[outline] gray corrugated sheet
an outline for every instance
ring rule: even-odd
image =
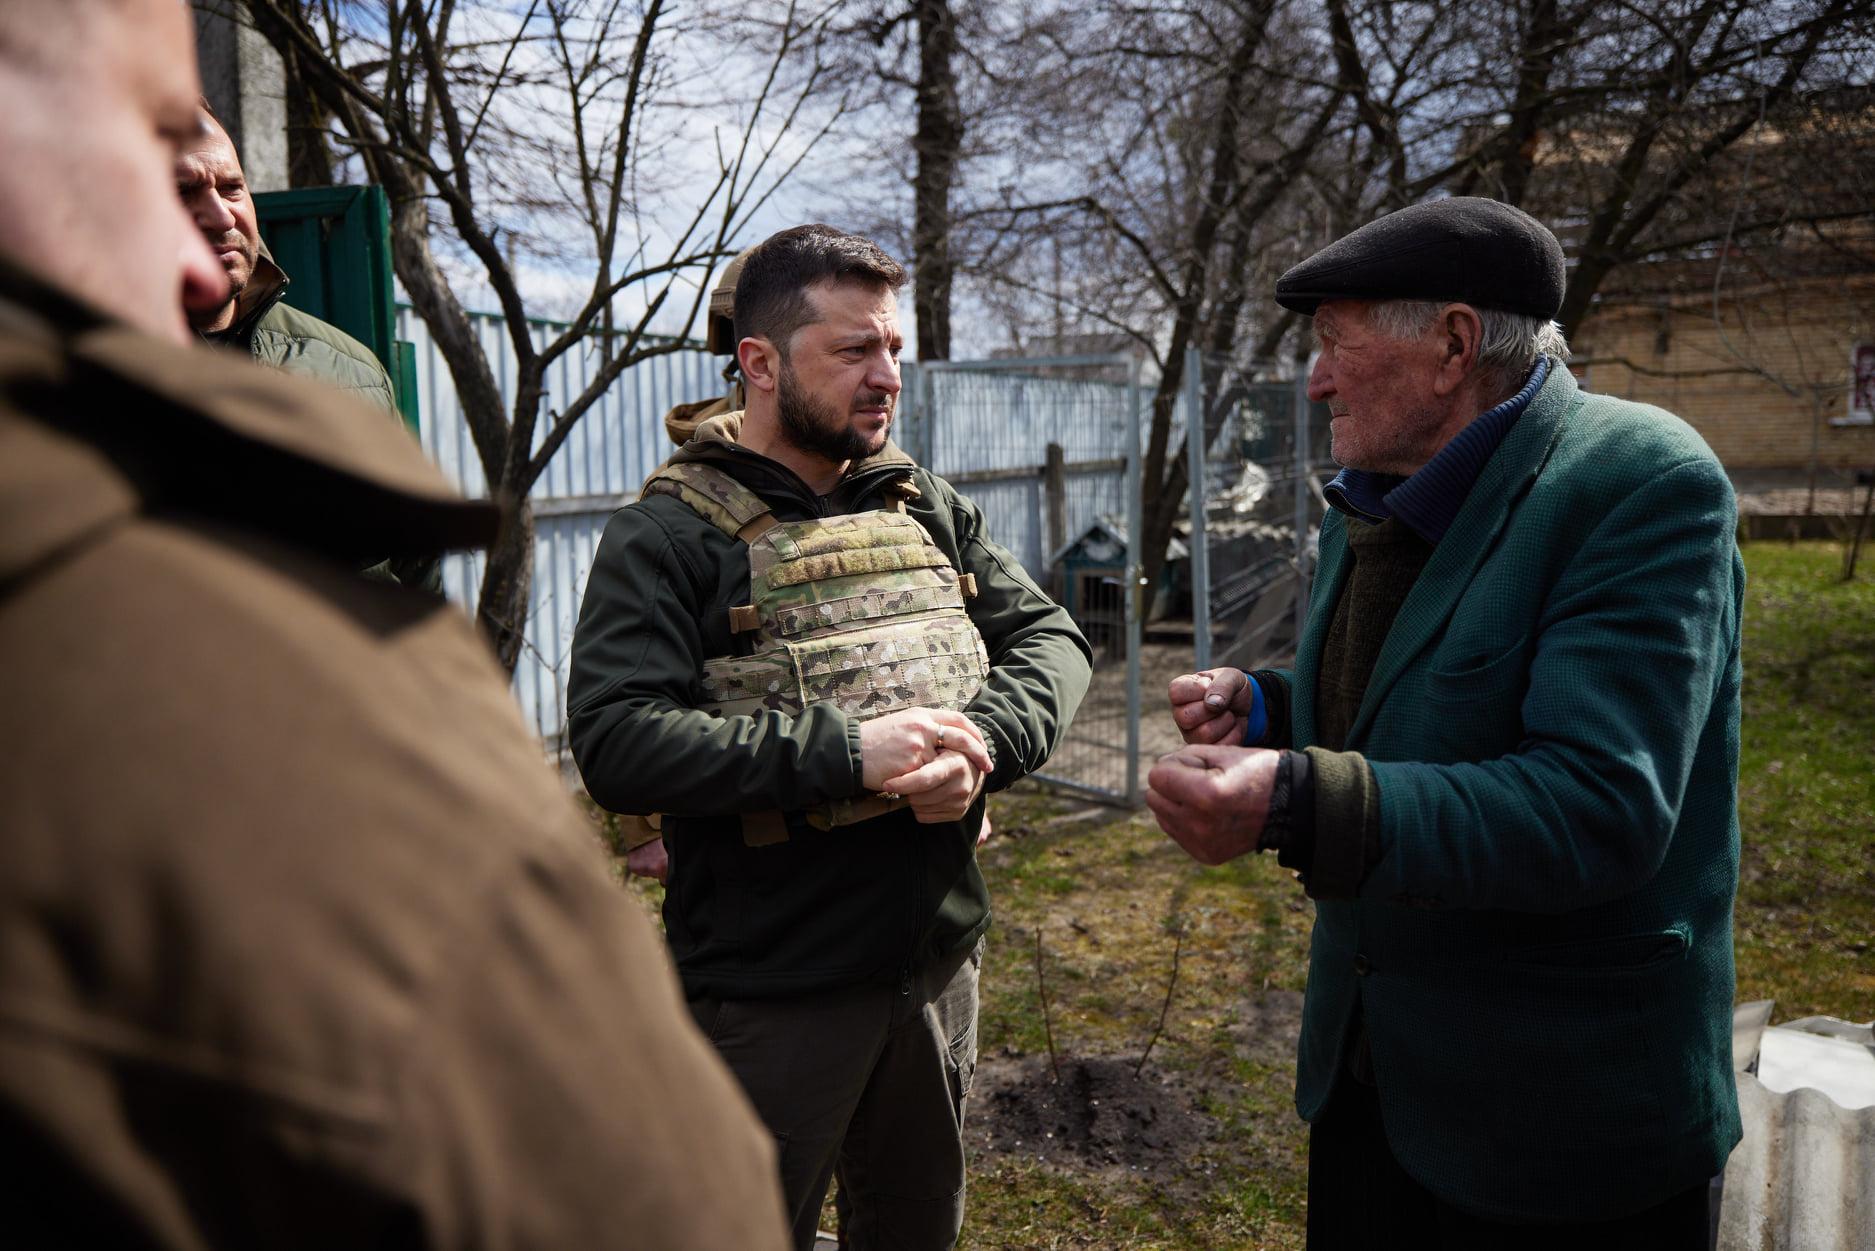
[[[1726,1168],[1717,1240],[1718,1251],[1875,1251],[1875,1106],[1848,1110],[1820,1091],[1806,1087],[1780,1093],[1767,1089],[1752,1072],[1740,1072],[1737,1077],[1744,1135]],[[1755,1059],[1759,1049],[1754,1038],[1735,1047],[1735,1060],[1742,1067]],[[1741,1005],[1738,1028],[1749,1032],[1751,1009],[1763,1005]]]
[[[1875,1109],[1846,1110],[1817,1090],[1805,1088],[1782,1094],[1769,1091],[1751,1074],[1739,1074],[1739,1097],[1745,1137],[1728,1163],[1721,1211],[1719,1246],[1722,1251],[1875,1251]]]
[[[531,726],[550,744],[562,737],[565,721],[565,692],[572,634],[585,582],[606,519],[615,508],[633,498],[646,475],[669,454],[661,417],[673,405],[721,393],[720,360],[701,350],[686,350],[645,361],[625,372],[578,425],[554,457],[531,495],[537,511],[534,581],[523,655],[516,669],[514,689]],[[486,496],[486,481],[445,364],[418,316],[400,305],[397,335],[415,344],[424,448],[465,495]],[[547,406],[552,407],[582,390],[600,363],[596,351],[575,349],[549,370]],[[476,314],[474,324],[505,394],[510,395],[515,362],[501,318]],[[457,604],[472,605],[477,598],[484,560],[478,553],[452,556],[444,566],[445,591]],[[540,322],[533,330],[537,344],[561,330],[560,325]]]

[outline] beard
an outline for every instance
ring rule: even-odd
[[[211,249],[216,252],[218,259],[224,250],[235,250],[241,258],[236,262],[223,262],[231,286],[231,297],[238,297],[251,279],[258,260],[258,247],[238,230],[231,230],[218,239],[207,240]]]
[[[238,231],[231,231],[218,238],[205,240],[222,265],[228,281],[228,298],[214,309],[191,311],[188,316],[191,326],[199,330],[215,324],[237,303],[252,279],[258,259],[258,248]],[[235,262],[221,260],[222,249],[235,249],[241,258]]]
[[[874,436],[853,428],[850,417],[800,387],[791,367],[784,362],[778,377],[777,396],[777,414],[780,433],[784,440],[798,450],[836,463],[854,461],[876,453],[884,446],[891,424],[890,413],[884,427]],[[888,393],[878,392],[855,397],[860,404],[890,403]]]

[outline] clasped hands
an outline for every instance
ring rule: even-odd
[[[862,784],[869,791],[906,798],[917,822],[933,823],[961,820],[983,787],[993,762],[979,726],[961,713],[948,710],[914,707],[866,721],[860,724]]]
[[[982,789],[993,763],[979,727],[960,713],[916,707],[860,723],[863,786],[870,791],[906,797],[917,822],[934,823],[961,820]],[[625,860],[630,874],[668,881],[668,852],[661,837],[629,851]],[[988,837],[988,814],[978,844]]]
[[[1240,746],[1251,711],[1250,679],[1239,670],[1224,668],[1178,676],[1167,689],[1173,717],[1187,746],[1161,757],[1149,773],[1145,800],[1163,830],[1201,864],[1215,865],[1257,849],[1267,815],[1280,752]]]

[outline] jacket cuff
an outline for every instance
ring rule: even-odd
[[[1380,833],[1379,789],[1373,770],[1359,752],[1335,752],[1319,747],[1305,748],[1313,781],[1314,845],[1310,864],[1304,870],[1307,893],[1316,899],[1354,899],[1368,870],[1377,858]]]
[[[1266,738],[1269,726],[1266,704],[1261,684],[1247,671],[1245,675],[1251,697],[1251,703],[1241,745],[1248,747],[1261,746]]]
[[[1274,851],[1281,866],[1305,873],[1312,865],[1315,837],[1313,771],[1307,753],[1285,750],[1280,754],[1270,807],[1258,849]]]
[[[1262,696],[1266,719],[1266,728],[1259,742],[1248,744],[1254,746],[1279,747],[1291,742],[1289,697],[1290,693],[1289,684],[1279,672],[1267,670],[1250,671],[1248,676],[1254,681]]]
[[[980,731],[992,763],[992,770],[985,776],[984,793],[992,793],[1004,789],[1017,779],[1010,777],[1000,777],[1004,760],[1011,757],[1004,752],[996,725],[988,716],[966,712],[967,717]]]

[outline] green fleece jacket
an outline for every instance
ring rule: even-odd
[[[797,810],[862,793],[858,722],[832,705],[723,718],[697,710],[704,661],[748,649],[728,628],[728,609],[749,600],[749,551],[672,496],[651,496],[618,511],[608,522],[587,586],[574,639],[568,697],[569,743],[591,796],[619,813],[662,813],[671,869],[664,912],[669,940],[688,994],[728,997],[775,996],[897,978],[974,942],[989,925],[988,898],[973,855],[981,802],[959,823],[920,824],[905,810],[827,832],[801,821]],[[991,675],[965,711],[984,731],[997,763],[985,790],[1000,790],[1043,764],[1060,740],[1089,683],[1091,653],[1069,616],[1038,589],[1011,555],[988,539],[978,508],[892,446],[854,466],[828,497],[818,497],[792,471],[733,443],[712,423],[674,457],[717,465],[770,504],[782,522],[884,507],[884,487],[910,476],[922,494],[908,508],[960,572],[975,574],[979,594],[967,606],[989,652]],[[790,813],[787,840],[753,848],[743,841],[739,813],[778,810]]]

